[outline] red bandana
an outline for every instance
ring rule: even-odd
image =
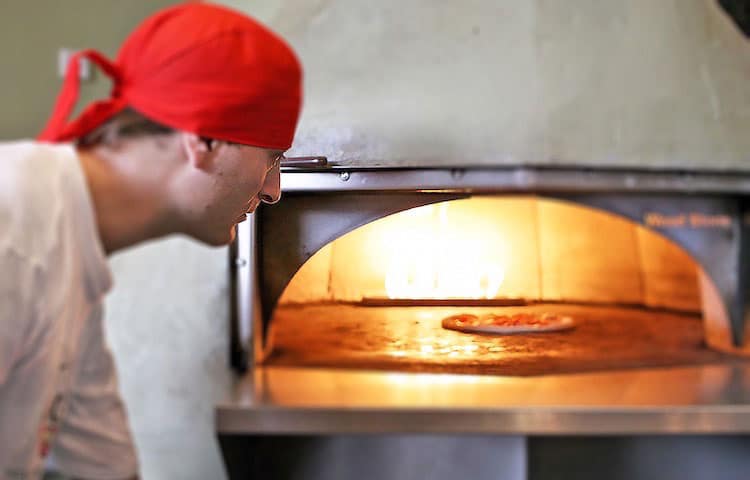
[[[261,147],[285,150],[291,146],[302,100],[302,69],[292,49],[278,36],[251,18],[226,8],[207,4],[191,2],[166,9],[146,19],[124,43],[114,64],[96,51],[87,50],[76,53],[69,62],[63,87],[47,125],[38,138],[43,141],[58,142],[71,141],[88,133],[128,106],[157,122],[173,128],[212,138]],[[88,58],[113,80],[113,87],[110,98],[90,104],[77,119],[67,122],[76,102],[79,88],[78,70],[81,55]]]

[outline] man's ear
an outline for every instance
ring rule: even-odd
[[[200,136],[189,132],[180,132],[180,142],[189,163],[196,168],[203,170],[208,170],[212,163],[213,154],[208,143]]]

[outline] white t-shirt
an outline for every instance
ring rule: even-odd
[[[137,473],[137,462],[123,404],[119,395],[113,359],[105,343],[102,321],[102,299],[111,286],[111,276],[97,230],[90,196],[78,158],[72,146],[42,144],[30,142],[0,143],[0,479],[32,479],[41,477],[47,450],[52,450],[56,467],[65,474],[86,479],[130,478]]]

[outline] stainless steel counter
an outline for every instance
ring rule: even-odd
[[[260,367],[239,380],[231,397],[216,407],[216,426],[219,434],[237,434],[461,433],[538,435],[619,434],[693,434],[750,433],[750,362],[734,361],[729,363],[692,367],[634,370],[604,373],[526,377],[371,372],[308,368]]]

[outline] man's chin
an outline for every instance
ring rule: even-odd
[[[227,231],[222,235],[196,235],[192,237],[200,242],[205,244],[209,246],[218,247],[224,246],[228,245],[233,242],[236,236],[236,229],[234,225]]]

